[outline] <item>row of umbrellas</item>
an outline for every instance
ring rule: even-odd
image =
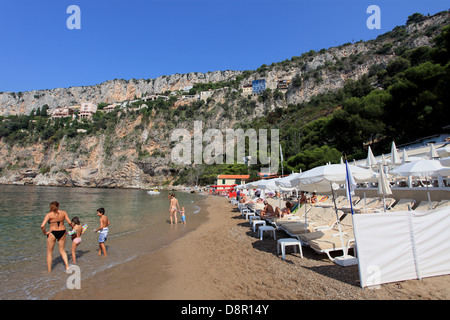
[[[378,181],[378,194],[385,196],[392,194],[389,182],[385,173],[380,169],[378,173],[371,170],[376,162],[369,146],[367,162],[369,169],[343,163],[323,165],[301,173],[294,173],[286,177],[264,180],[255,181],[239,187],[245,189],[257,189],[286,192],[294,190],[325,192],[329,191],[333,184],[345,184],[347,180],[347,170],[356,183],[373,182]],[[423,159],[407,162],[404,155],[402,162],[393,141],[391,155],[391,164],[400,164],[389,173],[406,177],[412,176],[419,177],[425,177],[429,202],[431,203],[428,185],[428,178],[435,176],[450,176],[450,167],[443,167],[439,160],[429,159]],[[433,156],[433,149],[435,151],[432,144],[430,156]]]
[[[308,191],[325,192],[330,190],[335,201],[334,190],[338,184],[346,184],[347,196],[351,199],[351,195],[357,183],[378,181],[378,194],[383,195],[383,204],[386,195],[393,194],[384,170],[380,169],[378,173],[372,170],[375,165],[376,161],[369,147],[369,153],[367,161],[367,165],[368,169],[353,165],[349,165],[347,162],[338,164],[330,164],[317,167],[302,173],[294,173],[286,177],[266,180],[255,181],[238,187],[248,189],[256,189],[286,191],[297,190]],[[428,178],[437,175],[446,176],[450,176],[450,167],[445,167],[437,160],[433,160],[433,152],[431,149],[431,159],[409,160],[409,163],[406,158],[406,152],[404,152],[403,161],[400,161],[394,142],[391,154],[391,164],[398,166],[391,170],[391,174],[403,176],[415,176]],[[344,258],[348,257],[342,234],[336,206],[335,207],[337,222],[342,248],[344,248]],[[429,203],[431,209],[431,200],[427,183],[427,191]],[[306,205],[305,207],[305,229],[307,225]]]

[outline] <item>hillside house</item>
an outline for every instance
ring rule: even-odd
[[[79,117],[82,118],[88,118],[92,117],[93,114],[96,113],[97,109],[97,105],[92,103],[86,102],[87,103],[82,103],[80,107]]]
[[[73,115],[74,111],[72,108],[66,106],[64,107],[57,107],[53,112],[51,116],[51,118],[55,119],[57,118],[68,117]]]
[[[258,94],[262,93],[266,88],[266,80],[264,79],[259,79],[252,81],[252,92]]]

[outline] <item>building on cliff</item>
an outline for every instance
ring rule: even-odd
[[[66,107],[57,107],[52,113],[51,117],[54,119],[59,118],[72,116],[74,113],[74,109],[70,107],[64,106]]]
[[[258,94],[263,92],[266,88],[266,79],[258,79],[253,81],[252,82],[252,92]]]
[[[80,107],[79,117],[82,118],[90,118],[97,110],[97,105],[89,102],[84,102],[86,103],[82,103]]]

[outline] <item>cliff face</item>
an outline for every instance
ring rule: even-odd
[[[0,140],[0,167],[2,171],[0,178],[0,184],[27,184],[53,186],[104,187],[108,188],[123,187],[121,188],[132,187],[144,188],[150,186],[162,184],[165,180],[171,180],[176,171],[169,165],[169,158],[159,157],[150,157],[144,160],[140,160],[135,146],[139,143],[150,153],[162,145],[153,141],[147,143],[148,133],[153,130],[154,122],[144,126],[142,132],[135,129],[141,125],[141,116],[133,121],[124,121],[117,126],[113,139],[104,134],[73,139],[64,138],[56,145],[47,145],[43,143],[37,143],[31,146],[9,145]],[[114,149],[109,156],[105,150],[108,144]]]
[[[142,97],[147,94],[162,93],[168,90],[173,91],[199,83],[217,82],[229,80],[242,73],[239,71],[231,71],[219,71],[203,73],[176,74],[168,76],[162,76],[155,79],[123,80],[112,80],[96,85],[90,86],[63,88],[59,88],[48,90],[31,91],[20,93],[6,92],[0,93],[0,114],[5,116],[19,114],[29,114],[32,110],[47,104],[51,111],[58,106],[64,106],[77,105],[83,102],[92,102],[97,104],[102,102],[111,103],[120,102]]]
[[[342,88],[348,79],[356,80],[369,73],[372,66],[386,67],[389,62],[397,57],[397,52],[421,46],[433,46],[432,39],[449,20],[450,12],[445,12],[401,28],[397,28],[377,40],[344,45],[317,52],[312,52],[261,68],[246,75],[240,86],[264,77],[271,92],[275,92],[278,81],[299,78],[300,82],[282,91],[284,97],[280,99],[269,98],[263,101],[257,96],[244,97],[242,93],[224,88],[215,91],[211,101],[198,108],[190,108],[190,101],[178,100],[167,113],[187,107],[192,112],[188,115],[181,111],[170,118],[152,115],[149,123],[141,124],[142,116],[124,121],[119,121],[112,136],[104,133],[77,137],[73,140],[65,137],[57,144],[48,144],[42,141],[30,146],[11,145],[0,139],[0,184],[26,184],[64,186],[107,187],[146,187],[171,183],[183,168],[173,165],[170,160],[170,131],[176,128],[186,128],[192,132],[193,120],[203,120],[203,128],[230,128],[244,120],[260,117],[265,111],[307,101],[318,94]],[[217,71],[204,74],[200,73],[178,74],[147,80],[111,80],[95,86],[62,88],[21,93],[0,93],[0,115],[29,114],[32,110],[47,104],[51,110],[58,106],[78,104],[87,101],[97,103],[115,103],[142,97],[149,94],[178,90],[199,83],[213,83],[232,80],[243,73],[239,71]],[[145,151],[149,156],[143,157],[139,155],[138,147],[141,153]],[[104,151],[109,148],[113,154]]]

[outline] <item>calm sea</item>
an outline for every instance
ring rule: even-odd
[[[77,264],[80,268],[82,280],[98,272],[131,260],[142,254],[150,253],[163,247],[194,229],[206,219],[205,195],[175,192],[181,206],[185,207],[187,224],[169,225],[168,202],[168,191],[163,191],[158,195],[149,195],[145,190],[76,188],[33,186],[11,186],[1,185],[0,190],[0,299],[48,299],[61,290],[65,289],[68,276],[56,244],[53,255],[53,266],[51,275],[46,273],[46,238],[39,227],[49,209],[49,204],[53,201],[58,201],[61,209],[67,211],[70,219],[76,216],[80,219],[82,225],[88,224],[88,230],[82,237],[82,241],[77,250]],[[93,232],[99,225],[96,209],[104,207],[111,224],[107,242],[108,258],[98,257],[98,234]],[[65,248],[71,264],[71,238],[67,237]]]

